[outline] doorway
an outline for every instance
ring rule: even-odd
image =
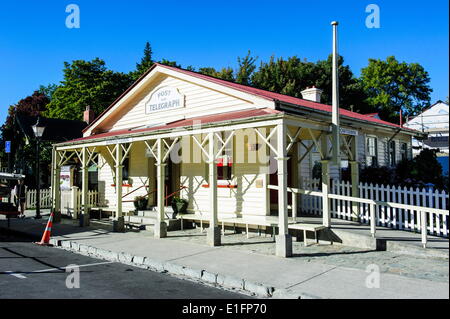
[[[292,164],[292,157],[289,157],[288,161],[287,162],[287,186],[289,187],[293,187],[293,183],[292,172],[293,171]],[[270,206],[271,210],[274,209],[278,208],[278,190],[276,190],[270,189]],[[278,184],[278,177],[277,173],[279,172],[274,172],[269,175],[269,181],[270,185],[274,185],[277,186]],[[292,199],[289,193],[288,194],[288,205],[292,204]]]

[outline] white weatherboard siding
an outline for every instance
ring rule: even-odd
[[[99,200],[100,204],[108,206],[115,206],[116,199],[114,198],[115,194],[115,189],[110,185],[114,183],[112,171],[110,166],[107,162],[105,165],[106,155],[102,154],[103,155],[99,155],[98,182]]]
[[[378,157],[378,166],[389,166],[387,145],[390,136],[379,132],[361,131],[357,137],[358,156],[357,160],[362,168],[366,166],[366,156],[367,152],[366,147],[366,137],[377,137]],[[312,170],[316,162],[320,162],[320,156],[319,152],[311,152],[311,156],[307,156],[308,159],[305,159],[301,166],[302,176],[312,178]],[[401,143],[407,143],[408,157],[411,158],[411,142],[409,136],[401,135],[397,135],[394,139],[396,147],[396,162],[398,163],[401,159]],[[330,177],[334,179],[339,178],[338,169],[336,165],[330,165]],[[347,157],[342,153],[342,159],[347,159]]]
[[[311,175],[313,164],[311,160],[311,153],[308,153],[303,160],[300,165],[299,174],[300,178],[311,178]],[[300,148],[299,154],[299,158],[303,156],[306,152],[306,150],[303,146],[299,146]],[[306,146],[310,146],[312,143],[312,141],[303,141],[303,142]]]
[[[123,111],[114,116],[114,118],[101,124],[101,130],[116,130],[134,128],[165,122],[175,121],[184,117],[188,118],[255,108],[255,105],[250,102],[204,87],[179,79],[167,76],[160,76],[157,81],[146,87],[137,97],[130,101],[128,105],[123,107]],[[164,86],[175,87],[185,98],[185,107],[172,110],[167,110],[145,114],[145,105],[154,90]]]
[[[134,143],[130,152],[129,179],[124,180],[124,184],[129,184],[133,185],[129,187],[123,186],[123,195],[125,195],[136,189],[133,193],[128,195],[123,198],[124,201],[132,200],[137,196],[144,196],[147,192],[147,188],[140,186],[145,185],[150,185],[149,189],[152,190],[155,188],[155,180],[153,171],[149,176],[154,178],[149,178],[148,168],[149,166],[149,159],[145,155],[145,151],[143,143]],[[104,150],[99,158],[99,167],[98,174],[100,203],[103,203],[110,207],[116,207],[116,190],[113,184],[115,184],[113,177],[114,164],[110,161],[110,157],[106,150]],[[123,202],[123,211],[127,212],[135,209],[133,202]],[[108,160],[112,167],[108,163],[101,167],[105,160]]]
[[[233,141],[234,147],[232,173],[232,179],[227,181],[223,180],[218,181],[218,185],[237,185],[237,188],[218,188],[218,209],[219,215],[252,215],[262,216],[266,215],[266,183],[264,165],[256,161],[253,163],[247,163],[237,160],[241,158],[248,159],[249,153],[253,152],[257,155],[256,151],[250,151],[237,141],[242,140],[244,133],[243,131],[237,131]],[[208,185],[206,174],[207,170],[207,163],[203,161],[200,163],[191,163],[183,162],[181,166],[180,185],[188,187],[182,191],[182,197],[189,199],[190,204],[188,209],[192,211],[205,215],[209,215],[209,188],[204,186]],[[191,142],[192,154],[199,154],[201,151],[197,145]],[[258,152],[265,152],[265,148],[262,146]],[[261,183],[261,187],[257,187],[257,180]]]
[[[411,128],[415,129],[419,131],[426,131],[432,129],[439,129],[446,130],[448,133],[449,127],[449,105],[442,102],[438,102],[429,108],[424,112],[415,117],[409,121],[405,123],[405,126]]]
[[[422,113],[405,123],[405,126],[422,132],[428,133],[428,139],[424,140],[413,139],[412,145],[416,148],[414,151],[415,155],[419,154],[421,148],[426,148],[439,149],[441,153],[448,153],[449,151],[448,141],[449,131],[449,105],[443,102],[439,101]]]

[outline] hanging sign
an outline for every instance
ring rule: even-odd
[[[162,111],[176,109],[184,107],[184,95],[180,94],[176,88],[166,86],[160,88],[153,92],[149,99],[145,105],[145,110],[146,114]]]

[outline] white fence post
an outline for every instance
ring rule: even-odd
[[[370,204],[370,224],[371,234],[373,238],[375,238],[376,230],[376,208],[375,204]]]
[[[292,209],[292,217],[295,222],[297,219],[297,201],[298,197],[297,193],[293,192],[291,193],[292,197],[292,201],[291,205]]]
[[[422,242],[423,248],[426,248],[427,242],[427,228],[426,213],[425,211],[421,211],[417,213],[419,213],[421,218],[421,232]]]
[[[73,214],[72,217],[73,219],[77,219],[78,218],[79,204],[79,194],[78,187],[76,186],[72,186],[71,191],[72,191],[71,196],[71,205],[70,205],[73,210]]]
[[[448,229],[447,216],[443,216],[443,234],[444,236],[448,236]],[[442,190],[441,197],[441,201],[442,205],[441,209],[446,209],[446,198],[448,198],[448,194],[447,194],[443,191]]]

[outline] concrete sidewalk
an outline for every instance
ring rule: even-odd
[[[301,256],[285,259],[258,253],[253,253],[247,249],[233,249],[232,245],[217,247],[210,247],[198,242],[187,240],[181,232],[169,232],[169,239],[154,239],[151,231],[113,233],[101,226],[82,228],[73,225],[72,221],[66,221],[61,224],[53,224],[52,242],[65,249],[84,254],[131,264],[153,270],[166,272],[217,285],[253,293],[261,297],[298,298],[372,298],[376,299],[417,298],[449,298],[448,274],[446,280],[427,280],[380,272],[379,288],[367,288],[367,281],[370,286],[377,286],[376,282],[377,274],[361,269],[328,263],[312,261]],[[11,221],[11,229],[38,238],[42,235],[46,221],[42,220],[27,219]],[[6,220],[0,220],[0,227],[6,228]],[[371,265],[369,269],[376,269],[377,265]],[[198,231],[196,236],[201,236]],[[448,260],[444,262],[448,265]]]

